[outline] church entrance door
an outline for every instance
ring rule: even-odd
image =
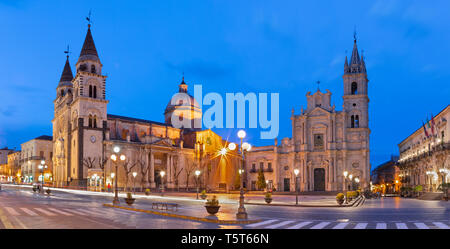
[[[321,168],[318,168],[314,169],[314,191],[325,191],[325,169]]]
[[[290,190],[290,178],[284,178],[284,190],[285,192],[289,192]]]

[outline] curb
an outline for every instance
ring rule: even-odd
[[[142,209],[132,208],[119,206],[108,204],[103,204],[103,206],[107,207],[123,209],[133,211],[147,213],[157,215],[168,216],[168,217],[184,219],[191,220],[207,222],[221,224],[250,224],[254,223],[261,222],[261,220],[240,220],[242,221],[236,220],[215,220],[206,218],[202,218],[177,214],[167,213],[161,212]]]
[[[297,205],[293,204],[276,204],[258,203],[245,203],[245,205],[255,205],[272,206],[277,206],[294,207],[317,207],[326,208],[343,207],[349,207],[353,206],[351,204],[347,205],[327,205],[329,206],[321,205],[305,205],[301,204]]]

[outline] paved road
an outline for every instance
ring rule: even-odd
[[[190,229],[213,228],[239,228],[252,229],[256,228],[271,229],[437,229],[448,229],[450,225],[450,202],[436,201],[424,201],[412,199],[390,198],[367,200],[362,207],[350,208],[322,208],[274,207],[251,205],[246,206],[250,219],[262,219],[259,223],[248,225],[224,225],[171,218],[161,216],[103,207],[102,203],[111,203],[112,197],[78,194],[53,191],[50,197],[32,192],[31,189],[23,189],[4,187],[0,194],[0,228],[148,228],[159,229],[182,228]],[[174,199],[170,201],[181,204],[181,213],[197,216],[206,216],[202,201]],[[227,219],[233,219],[237,204],[231,203],[222,204],[220,218]],[[136,206],[140,208],[148,208],[152,200],[138,199]]]

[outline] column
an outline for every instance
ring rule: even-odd
[[[170,164],[171,164],[170,162],[171,158],[170,154],[167,153],[166,156],[166,174],[165,178],[166,178],[164,182],[165,182],[166,187],[169,187],[169,185],[171,182],[171,175]]]
[[[150,165],[150,169],[148,173],[150,174],[150,186],[151,188],[155,188],[156,187],[154,177],[154,156],[153,152],[151,152],[150,161],[151,159]]]

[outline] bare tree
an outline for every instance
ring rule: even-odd
[[[124,169],[126,178],[125,179],[125,190],[129,189],[128,188],[128,185],[129,175],[134,167],[137,165],[137,162],[131,162],[131,161],[127,159],[122,165]]]
[[[175,159],[173,162],[173,176],[175,180],[173,181],[175,181],[175,185],[178,191],[179,191],[179,176],[183,169],[182,167],[179,171],[178,169],[178,165],[179,166],[177,161]]]
[[[102,158],[103,157],[98,157],[98,162],[97,164],[100,169],[102,169],[103,173],[103,188],[105,188],[106,182],[106,173],[104,169],[105,169],[105,166],[109,158],[108,157]]]
[[[145,159],[146,155],[145,151],[141,150],[139,152],[138,158],[136,162],[139,167],[139,168],[141,175],[141,190],[142,192],[144,187],[145,181],[145,177],[149,169],[149,164]]]
[[[95,164],[96,158],[86,157],[88,158],[84,158],[83,161],[83,165],[87,167],[88,169],[95,168]]]
[[[186,158],[186,164],[185,162],[186,167],[184,168],[186,175],[186,189],[188,192],[189,184],[189,179],[194,170],[196,166],[196,162],[192,161],[191,161]]]

